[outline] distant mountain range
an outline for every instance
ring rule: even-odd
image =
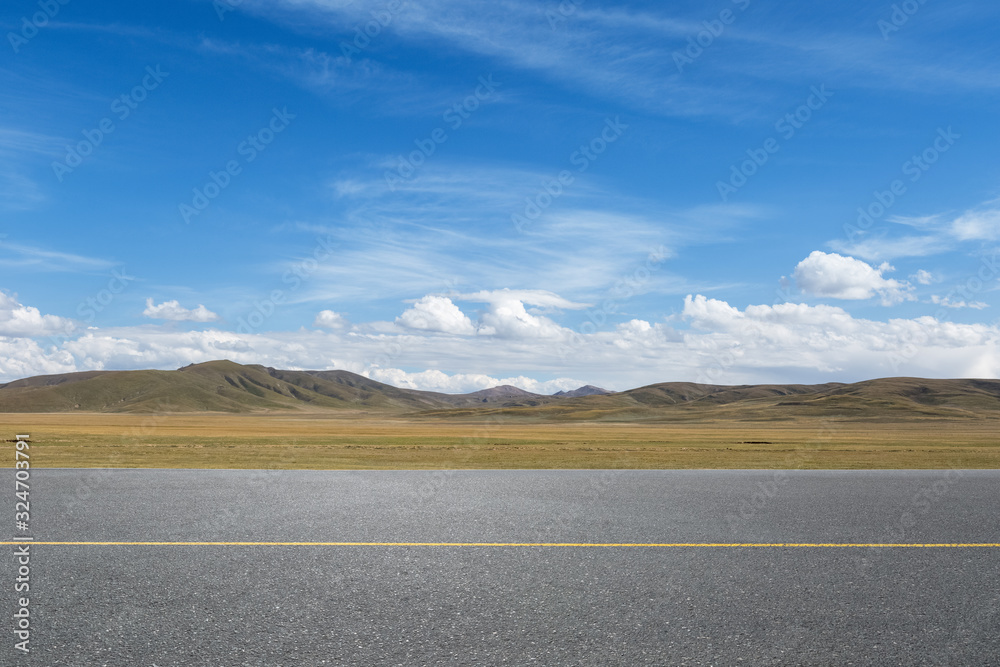
[[[680,421],[714,420],[747,421],[784,421],[807,417],[884,421],[919,419],[1000,419],[1000,379],[935,380],[912,378],[885,378],[849,384],[723,386],[678,382],[660,383],[621,392],[610,392],[590,385],[552,395],[535,394],[512,386],[501,386],[465,394],[450,394],[397,388],[347,371],[287,371],[256,365],[242,365],[229,361],[211,361],[174,370],[95,371],[31,377],[0,385],[0,412],[108,412],[112,413],[203,412],[335,411],[427,418],[479,419],[500,413],[509,418],[539,421],[613,420],[630,421],[655,420]]]
[[[590,385],[586,385],[574,390],[568,391],[560,391],[553,394],[554,396],[569,397],[573,397],[605,394],[612,393],[601,388]]]

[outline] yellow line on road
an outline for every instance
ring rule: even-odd
[[[999,548],[1000,543],[596,543],[522,542],[262,542],[243,541],[235,542],[211,541],[9,541],[0,543],[6,545],[103,546],[304,546],[327,547],[363,546],[382,547],[570,547],[591,548],[595,547],[612,548]]]

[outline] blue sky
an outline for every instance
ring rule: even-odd
[[[29,375],[95,369],[172,368],[218,357],[285,368],[346,369],[401,386],[459,392],[506,382],[544,393],[591,383],[618,390],[666,380],[730,383],[851,381],[883,376],[990,377],[1000,376],[1000,131],[1000,69],[996,39],[1000,8],[990,2],[802,3],[732,0],[713,2],[523,2],[256,0],[179,1],[163,4],[39,0],[3,6],[0,77],[0,382]]]

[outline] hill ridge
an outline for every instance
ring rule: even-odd
[[[229,360],[214,360],[171,370],[89,371],[24,378],[0,385],[0,412],[134,412],[351,412],[459,419],[503,418],[550,421],[583,420],[641,421],[646,420],[698,421],[708,419],[738,421],[788,421],[804,417],[868,420],[953,419],[1000,419],[1000,379],[973,379],[878,378],[854,383],[715,385],[680,382],[655,383],[620,392],[610,392],[591,385],[551,395],[536,394],[507,384],[464,394],[454,394],[399,388],[344,370],[283,370],[256,364],[243,365]]]

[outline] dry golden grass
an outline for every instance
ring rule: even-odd
[[[358,413],[229,415],[198,413],[164,415],[0,413],[0,440],[25,432],[32,436],[31,465],[39,467],[371,469],[522,468],[805,468],[809,469],[908,468],[1000,468],[999,422],[993,421],[920,421],[876,424],[816,419],[792,423],[732,422],[683,423],[463,423],[374,418]],[[3,465],[13,466],[13,446]]]

